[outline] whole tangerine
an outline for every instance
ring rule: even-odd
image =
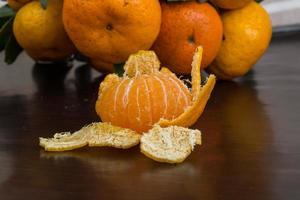
[[[220,17],[216,10],[208,3],[199,3],[195,1],[183,2],[161,3],[162,11],[162,23],[159,35],[152,48],[156,53],[164,66],[168,66],[172,71],[178,74],[190,74],[192,58],[195,50],[198,46],[202,46],[204,50],[203,53],[203,59],[201,68],[207,67],[213,60],[216,56],[221,44],[223,31],[222,24]]]
[[[132,1],[128,0],[115,0],[111,1],[93,0],[84,1],[80,0],[64,0],[63,20],[66,31],[77,48],[82,54],[90,58],[99,59],[103,62],[115,64],[125,62],[130,54],[137,52],[139,50],[146,50],[150,48],[159,33],[161,21],[161,8],[158,0],[136,0]]]
[[[28,3],[21,8],[17,13],[14,20],[13,25],[13,32],[19,45],[35,60],[44,61],[58,61],[63,60],[67,58],[71,55],[76,52],[76,49],[66,33],[63,25],[62,18],[63,0],[49,0],[46,10],[42,7],[39,1],[33,1]]]
[[[216,58],[208,69],[219,77],[217,78],[228,80],[245,75],[261,57],[268,48],[272,35],[272,26],[270,18],[265,9],[259,4],[253,1],[246,6],[240,9],[227,11],[222,14],[222,19],[224,26],[224,38],[219,52]]]

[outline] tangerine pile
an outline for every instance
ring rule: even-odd
[[[195,0],[188,1],[182,0],[123,0],[102,1],[94,0],[85,1],[71,0],[47,0],[47,5],[31,0],[8,0],[8,4],[16,13],[13,32],[19,44],[33,59],[51,61],[63,60],[77,53],[82,54],[95,69],[105,73],[114,71],[116,64],[124,63],[130,55],[142,50],[153,50],[157,55],[163,66],[167,66],[174,74],[189,74],[194,51],[199,45],[204,48],[201,68],[215,74],[221,79],[232,79],[246,74],[255,64],[264,53],[269,45],[272,33],[271,21],[268,14],[260,4],[253,0],[208,0],[201,3]]]
[[[202,113],[215,83],[215,75],[210,75],[205,85],[201,87],[200,68],[214,74],[220,79],[230,80],[246,74],[264,53],[269,45],[272,33],[271,21],[268,14],[260,4],[253,0],[211,0],[201,3],[197,1],[171,0],[115,0],[107,1],[91,0],[87,1],[71,0],[49,0],[45,1],[21,0],[9,0],[8,4],[16,15],[1,27],[2,32],[9,33],[9,28],[13,27],[13,35],[5,47],[11,49],[10,45],[15,37],[17,43],[36,61],[53,61],[64,60],[79,54],[92,64],[97,71],[113,72],[116,65],[124,64],[125,72],[122,77],[110,73],[100,85],[99,95],[96,105],[96,111],[103,121],[118,126],[132,129],[140,133],[147,131],[155,124],[162,126],[177,125],[187,127],[192,125]],[[192,75],[192,88],[188,88],[177,75]]]

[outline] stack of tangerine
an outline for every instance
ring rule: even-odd
[[[101,71],[113,71],[114,64],[124,63],[130,55],[138,51],[151,49],[155,51],[163,65],[168,67],[171,71],[177,74],[190,74],[192,57],[196,47],[200,46],[204,48],[202,68],[212,72],[222,79],[231,79],[246,74],[264,53],[268,46],[271,38],[271,23],[268,15],[261,5],[252,0],[210,0],[204,3],[200,3],[196,1],[185,1],[179,0],[171,2],[155,0],[119,0],[105,1],[91,0],[87,1],[71,0],[47,0],[47,6],[44,10],[38,1],[26,0],[8,0],[8,4],[17,12],[14,22],[13,31],[18,42],[33,59],[38,60],[54,61],[63,59],[78,51],[89,59],[95,68]]]
[[[150,58],[147,52],[142,56],[133,56],[139,61],[129,61],[135,65],[143,65],[143,63],[156,62],[149,72],[148,67],[136,66],[143,71],[133,70],[135,74],[128,70],[122,78],[112,75],[107,77],[100,88],[99,99],[96,105],[97,112],[103,120],[112,122],[116,125],[132,128],[140,132],[145,131],[162,118],[169,120],[174,120],[191,107],[201,114],[201,105],[195,107],[191,106],[197,100],[192,96],[199,96],[193,90],[191,94],[189,90],[174,74],[190,74],[193,55],[198,46],[203,47],[203,55],[201,67],[215,74],[221,79],[231,79],[246,74],[264,53],[268,46],[271,38],[271,23],[268,15],[261,5],[252,0],[210,0],[210,2],[200,3],[196,1],[180,2],[169,2],[154,0],[113,0],[107,1],[91,0],[87,1],[77,0],[48,0],[46,9],[42,7],[39,1],[23,0],[8,0],[9,5],[16,13],[13,25],[13,31],[17,41],[32,58],[39,60],[54,61],[64,59],[75,53],[79,52],[88,58],[97,70],[113,71],[113,65],[125,62],[129,56],[141,50],[151,50],[155,52],[158,58],[157,60],[152,51]],[[132,115],[128,118],[125,110],[131,110]],[[159,70],[160,65],[158,59],[165,68]],[[196,120],[182,124],[188,126]],[[210,92],[205,96],[209,96]]]

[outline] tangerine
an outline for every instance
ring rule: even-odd
[[[205,106],[214,85],[215,78],[212,74],[208,80],[208,86],[200,87],[200,68],[202,52],[202,48],[197,51],[194,57],[192,76],[192,91],[190,92],[188,87],[170,71],[166,67],[159,70],[160,64],[154,52],[150,51],[140,51],[136,54],[130,56],[124,67],[125,73],[122,78],[112,74],[108,75],[100,85],[98,99],[96,103],[96,109],[97,113],[104,122],[110,122],[114,125],[134,130],[140,133],[144,132],[150,129],[153,125],[157,123],[162,126],[176,125],[181,126],[190,126],[196,121],[201,114]]]
[[[204,50],[203,55],[203,59],[201,67],[204,68],[210,64],[216,56],[221,44],[223,31],[220,17],[216,10],[208,3],[198,3],[194,1],[189,2],[161,3],[162,9],[162,23],[159,35],[152,48],[156,53],[163,65],[169,67],[174,72],[178,74],[189,74],[191,70],[191,63],[195,50],[198,46],[202,46]]]
[[[100,59],[102,62],[115,64],[125,62],[130,54],[134,53],[142,49],[146,50],[150,48],[159,33],[161,21],[161,8],[158,0],[137,0],[133,1],[125,0],[103,1],[95,0],[84,1],[80,0],[64,0],[63,19],[66,31],[80,52],[86,56],[93,59]]]
[[[253,1],[240,9],[227,11],[222,14],[222,19],[224,26],[224,38],[219,52],[216,58],[208,69],[219,77],[217,78],[229,80],[246,74],[265,52],[269,45],[272,35],[272,24],[269,15],[261,5]]]
[[[90,62],[93,68],[100,72],[114,72],[114,65],[111,63],[103,62],[102,60],[98,59],[92,59],[91,57]]]
[[[42,7],[39,1],[33,1],[28,3],[24,6],[18,11],[14,20],[13,27],[13,31],[17,41],[19,44],[33,59],[43,61],[57,61],[65,59],[77,51],[73,44],[70,40],[64,29],[62,18],[62,14],[63,0],[49,0],[46,10]]]

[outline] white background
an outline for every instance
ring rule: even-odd
[[[275,27],[288,25],[299,24],[300,24],[300,0],[265,0],[262,4],[270,14],[271,16],[272,22]]]

